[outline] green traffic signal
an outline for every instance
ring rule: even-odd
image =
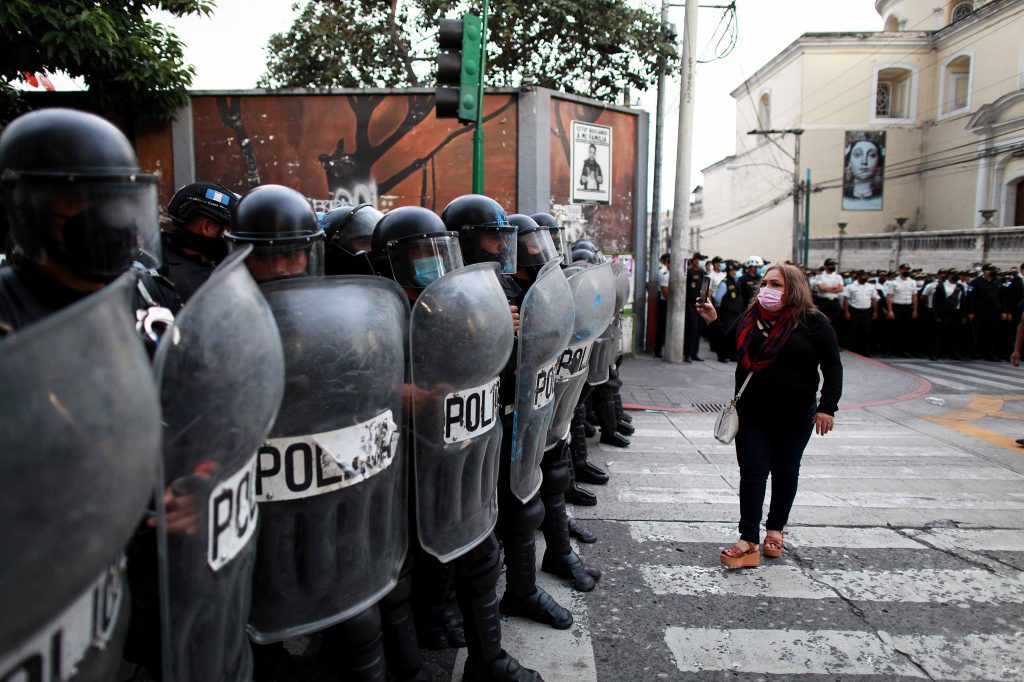
[[[460,19],[442,19],[439,26],[438,41],[440,49],[437,58],[437,86],[435,92],[435,113],[438,118],[456,118],[465,123],[476,122],[481,89],[482,37],[482,23],[480,18],[468,13]]]

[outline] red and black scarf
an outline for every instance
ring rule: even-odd
[[[736,336],[737,356],[742,366],[749,371],[760,371],[771,364],[798,324],[794,307],[788,307],[775,311],[768,311],[762,308],[758,302],[746,310],[737,322],[737,332]],[[768,329],[768,335],[754,351],[749,350],[757,327],[758,320],[762,321],[763,326]]]

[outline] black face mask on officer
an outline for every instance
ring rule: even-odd
[[[51,212],[51,217],[64,220],[63,225],[53,225],[50,232],[44,236],[44,241],[50,244],[50,256],[83,280],[100,283],[110,283],[130,268],[135,248],[136,221],[130,212],[119,206],[93,204],[71,215]]]
[[[227,242],[219,234],[215,237],[209,237],[190,230],[182,226],[177,226],[174,231],[175,237],[184,248],[197,252],[210,261],[216,263],[221,261],[227,256],[228,250]]]

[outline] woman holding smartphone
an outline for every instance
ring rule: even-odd
[[[832,430],[842,387],[842,370],[837,339],[828,319],[814,307],[810,290],[802,272],[791,264],[771,265],[762,277],[759,293],[731,328],[723,330],[713,304],[705,298],[697,301],[697,312],[709,326],[709,334],[720,344],[732,344],[737,350],[736,391],[750,373],[754,372],[737,406],[739,426],[735,441],[740,473],[740,540],[721,552],[721,562],[730,568],[753,567],[760,565],[760,524],[768,474],[772,476],[772,492],[763,549],[765,557],[781,557],[786,526],[797,489],[800,461],[812,430],[823,436]],[[824,378],[819,400],[819,367]]]

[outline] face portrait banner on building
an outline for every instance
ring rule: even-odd
[[[611,204],[612,154],[612,127],[597,125],[573,120],[571,124],[571,203],[586,203]]]
[[[881,210],[883,206],[883,188],[886,142],[886,131],[847,131],[845,135],[842,210],[856,211],[865,210]]]

